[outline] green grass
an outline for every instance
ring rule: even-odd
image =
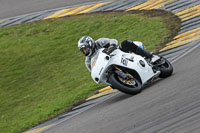
[[[84,57],[81,52],[78,51],[77,42],[82,35],[89,35],[96,39],[101,37],[116,38],[120,42],[126,39],[143,41],[148,50],[156,50],[163,41],[170,36],[170,32],[165,21],[167,16],[159,16],[151,17],[147,15],[140,14],[129,14],[116,13],[107,15],[98,14],[76,16],[53,20],[41,21],[0,28],[0,133],[9,133],[20,132],[28,128],[52,117],[68,109],[73,105],[84,99],[95,92],[99,88],[105,86],[102,84],[98,85],[93,82],[90,76],[90,74],[85,67],[84,61]],[[173,25],[173,21],[169,25]]]

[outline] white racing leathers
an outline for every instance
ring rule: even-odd
[[[85,60],[85,64],[88,70],[91,72],[91,61],[92,57],[94,57],[96,53],[98,50],[98,49],[103,48],[107,48],[111,45],[110,44],[116,45],[117,47],[118,41],[115,39],[103,38],[99,38],[99,39],[95,41],[95,51],[93,55],[89,57],[87,56]]]

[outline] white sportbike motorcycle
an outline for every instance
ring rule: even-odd
[[[141,56],[133,53],[127,53],[123,52],[119,49],[114,50],[112,53],[108,54],[106,49],[104,48],[98,50],[96,54],[91,60],[91,75],[93,80],[97,83],[104,83],[110,86],[114,89],[117,89],[122,92],[129,94],[136,94],[142,91],[143,86],[150,83],[151,82],[158,78],[165,78],[171,75],[173,71],[173,68],[170,62],[166,59],[165,58],[154,55],[155,56],[160,57],[156,59],[158,60],[153,61],[149,61]]]

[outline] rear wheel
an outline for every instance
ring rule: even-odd
[[[133,95],[141,92],[142,90],[142,84],[135,78],[131,78],[127,80],[124,79],[119,76],[115,73],[112,73],[109,78],[110,83],[111,83],[113,88],[118,89],[118,90],[127,94],[129,94]]]
[[[159,76],[161,78],[165,78],[171,76],[173,72],[173,68],[170,62],[166,59],[162,57],[161,58],[156,64],[156,69],[160,71],[161,72]]]

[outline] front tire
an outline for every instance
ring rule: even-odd
[[[133,79],[135,83],[135,85],[131,86],[132,85],[127,85],[123,83],[119,80],[119,76],[115,73],[112,73],[109,78],[109,82],[111,83],[113,88],[117,89],[122,92],[128,94],[134,95],[141,92],[142,90],[142,84],[135,78]]]

